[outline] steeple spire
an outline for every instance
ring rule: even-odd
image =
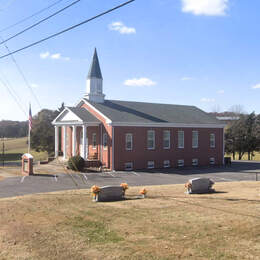
[[[98,78],[103,79],[102,76],[101,70],[100,67],[98,58],[96,49],[95,47],[94,53],[88,75],[88,78]]]
[[[103,80],[101,71],[97,54],[96,47],[94,53],[92,60],[87,78],[87,80],[86,85],[87,85],[85,97],[87,99],[90,101],[99,103],[103,103],[105,95],[103,93]]]

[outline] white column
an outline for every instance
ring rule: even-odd
[[[87,146],[86,148],[87,144],[87,129],[86,125],[84,125],[82,126],[83,134],[83,138],[82,142],[83,148],[83,157],[85,161],[87,158],[87,148],[86,150]]]
[[[59,127],[57,126],[55,126],[55,158],[57,158],[59,154]]]
[[[86,128],[86,160],[88,157],[88,151],[89,153],[88,147],[88,143],[87,130],[87,125]]]
[[[114,126],[112,126],[112,171],[116,170],[114,168]],[[110,161],[110,158],[109,159]]]
[[[72,156],[75,156],[76,154],[76,136],[77,126],[73,126],[73,131],[72,135],[73,133],[72,140]]]
[[[67,126],[63,126],[63,159],[66,159],[67,155]]]

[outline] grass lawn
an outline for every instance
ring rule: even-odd
[[[32,195],[18,198],[0,199],[0,259],[206,259],[260,259],[260,182],[239,182],[235,183],[216,183],[214,187],[219,193],[200,195],[190,195],[184,194],[184,185],[175,185],[147,187],[149,196],[145,199],[137,199],[136,196],[140,188],[132,187],[127,191],[128,200],[108,203],[95,203],[91,201],[89,190],[82,190]]]
[[[28,152],[27,137],[22,137],[24,138],[11,138],[4,141],[5,144],[5,161],[19,162],[21,161],[21,157],[23,154]],[[31,150],[31,153],[36,161],[41,160],[46,160],[48,156],[46,152],[37,152],[33,150]],[[2,150],[3,142],[1,139],[0,141],[0,164],[2,161]]]

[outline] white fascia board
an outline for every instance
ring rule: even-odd
[[[66,106],[63,110],[64,111],[61,111],[58,115],[52,122],[53,125],[56,124],[57,119],[61,116],[62,116],[63,112],[64,114],[66,110],[67,112],[68,110]]]
[[[166,127],[185,128],[223,128],[227,125],[223,124],[190,124],[172,123],[143,123],[135,122],[131,123],[127,122],[114,122],[109,124],[112,126],[117,126],[142,127]]]
[[[58,126],[65,126],[63,125],[72,126],[84,126],[82,125],[89,126],[99,126],[100,124],[101,123],[93,122],[77,122],[70,121],[66,122],[63,122],[53,123],[53,125]]]
[[[85,104],[86,104],[97,113],[105,119],[107,124],[112,124],[112,120],[110,119],[101,112],[88,102],[86,101],[88,100],[82,99],[82,102],[83,100]]]

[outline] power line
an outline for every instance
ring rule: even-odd
[[[41,110],[41,105],[37,97],[29,83],[23,72],[21,68],[18,64],[12,53],[10,56],[18,71],[22,77],[25,83],[25,84],[30,91],[32,95],[36,101],[38,105],[40,108]],[[10,52],[10,51],[7,45],[5,43],[4,45],[7,50],[9,54]],[[3,41],[3,39],[0,35],[0,39],[2,39]]]
[[[26,117],[27,115],[24,108],[23,107],[19,101],[19,98],[15,92],[12,88],[7,80],[6,79],[6,83],[3,79],[0,78],[0,82],[5,86],[9,93],[11,95],[15,102],[21,110],[25,115]]]
[[[16,37],[33,28],[37,26],[47,20],[53,17],[69,8],[80,2],[82,0],[77,0],[72,3],[59,10],[45,18],[30,26],[19,32],[0,42],[0,45]]]
[[[10,55],[10,51],[8,47],[5,43],[11,39],[27,31],[45,21],[56,15],[69,8],[77,3],[81,1],[82,0],[77,0],[72,3],[59,10],[53,14],[31,26],[9,38],[4,40],[0,35],[1,42],[0,43],[0,44],[4,44],[4,45]],[[21,68],[18,64],[13,54],[12,56],[11,54],[11,58],[16,67],[18,71],[22,77],[25,83],[25,84],[30,91],[32,95],[36,101],[39,107],[41,108],[41,105],[38,98],[37,97],[29,83],[24,73]],[[64,0],[59,0],[61,1],[56,2],[52,5],[47,8],[49,8],[58,3]],[[48,9],[46,8],[44,9],[40,10],[42,11]],[[11,95],[10,89],[9,92]],[[36,15],[35,13],[34,15]],[[30,17],[32,17],[31,15]],[[28,19],[27,17],[26,19]]]
[[[11,52],[2,56],[0,56],[0,59],[7,57],[13,54],[17,53],[34,46],[39,44],[45,41],[55,37],[80,26],[107,14],[113,11],[131,3],[137,0],[129,0],[131,1],[124,2],[124,3],[117,6],[99,14],[82,22],[67,28],[57,33],[51,35],[38,41],[37,41],[26,46]]]
[[[65,0],[60,0],[58,1],[57,1],[50,5],[38,11],[31,15],[20,20],[15,23],[0,30],[0,33],[12,28],[30,19],[47,10]]]

